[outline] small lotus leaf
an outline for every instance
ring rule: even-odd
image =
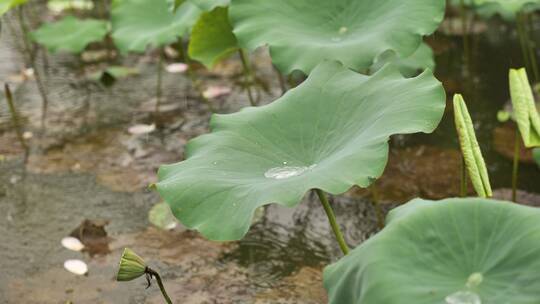
[[[526,147],[540,147],[540,116],[536,107],[531,87],[528,79],[526,69],[511,69],[509,74],[510,88],[512,102],[514,115],[522,137]]]
[[[435,63],[433,55],[433,51],[430,46],[423,42],[418,49],[410,56],[405,58],[400,58],[392,51],[388,51],[380,55],[370,69],[370,72],[373,73],[382,68],[385,64],[390,63],[396,65],[402,74],[406,77],[413,77],[417,75],[422,71],[426,69],[434,70],[435,66]]]
[[[494,15],[499,15],[503,18],[507,20],[514,20],[517,14],[521,12],[527,12],[536,10],[540,9],[540,0],[473,0],[476,10],[478,14],[486,18],[492,17]]]
[[[230,18],[241,47],[253,50],[264,45],[269,45],[271,57],[275,65],[286,74],[298,69],[308,74],[319,63],[325,59],[338,60],[346,66],[355,70],[363,70],[369,68],[380,54],[392,49],[401,58],[407,58],[418,49],[423,35],[431,34],[438,26],[444,16],[446,2],[442,0],[417,0],[413,1],[393,0],[337,0],[333,1],[323,0],[233,0],[230,7]]]
[[[479,145],[476,137],[473,123],[464,100],[462,96],[457,93],[454,97],[454,113],[455,123],[460,143],[462,154],[465,160],[465,163],[475,190],[480,197],[491,197],[492,193],[487,168]]]
[[[177,225],[177,221],[171,212],[169,205],[165,203],[161,202],[153,206],[149,212],[148,218],[151,223],[157,227],[166,230],[175,228]]]
[[[378,234],[365,242],[335,264],[327,267],[324,272],[324,285],[328,292],[330,304],[399,304],[410,303],[419,304],[450,303],[531,304],[538,303],[540,284],[540,209],[495,200],[470,198],[436,201],[414,200],[405,205],[391,211],[387,219],[387,226]],[[458,298],[470,300],[459,302]]]
[[[29,1],[27,0],[0,0],[0,17],[4,15],[6,13],[11,9],[20,5],[24,4]]]
[[[445,109],[445,91],[429,71],[413,79],[404,79],[396,68],[387,66],[372,76],[357,74],[336,61],[328,61],[318,66],[304,83],[271,104],[257,108],[251,107],[231,115],[214,115],[211,122],[213,132],[190,141],[186,148],[186,162],[160,167],[157,189],[176,217],[187,227],[198,230],[206,237],[213,240],[239,240],[249,228],[253,214],[258,207],[272,203],[295,207],[308,190],[316,188],[338,195],[355,185],[366,187],[383,172],[388,156],[388,140],[390,135],[420,132],[432,132],[439,123]]]
[[[63,51],[78,54],[84,50],[88,44],[102,40],[108,32],[108,24],[106,21],[94,19],[78,19],[72,16],[67,16],[56,22],[46,24],[30,34],[31,38],[48,49],[52,53]]]
[[[237,40],[233,33],[228,17],[228,9],[223,7],[217,7],[210,12],[203,13],[193,28],[189,46],[189,56],[194,59],[199,61],[209,68],[213,67],[216,63],[239,50]]]
[[[113,33],[112,35],[119,50],[124,53],[131,52],[144,52],[147,47],[160,47],[173,42],[187,33],[199,17],[201,10],[190,2],[185,0],[175,12],[171,11],[166,0],[123,0],[115,3],[112,10],[111,17]]]

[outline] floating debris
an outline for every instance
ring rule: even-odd
[[[86,263],[80,260],[72,259],[70,260],[66,260],[64,263],[64,268],[68,271],[74,274],[79,275],[86,275],[88,272],[88,267]]]
[[[69,236],[71,237],[66,237],[61,240],[61,245],[67,249],[74,251],[78,251],[78,252],[83,250],[85,246],[84,245],[78,238],[73,237]]]
[[[151,133],[156,130],[156,125],[154,124],[149,125],[143,124],[139,124],[137,125],[131,126],[128,130],[129,133],[133,135],[142,135]]]
[[[188,65],[183,63],[175,63],[171,64],[166,67],[166,71],[170,73],[176,74],[177,73],[183,73],[187,71],[188,69]]]

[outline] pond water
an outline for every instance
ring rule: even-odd
[[[50,103],[46,133],[40,131],[41,99],[34,80],[23,81],[21,71],[25,68],[17,34],[4,26],[0,41],[0,81],[11,83],[31,150],[27,166],[22,163],[22,147],[17,141],[4,100],[0,99],[0,271],[0,303],[162,303],[156,285],[145,290],[145,280],[119,284],[113,279],[123,247],[131,247],[162,273],[172,297],[184,303],[326,303],[321,277],[322,267],[340,256],[323,210],[313,194],[308,194],[300,207],[293,210],[275,206],[266,208],[243,241],[223,244],[210,242],[181,227],[171,231],[162,231],[149,225],[147,211],[160,200],[156,194],[145,188],[156,180],[155,172],[159,164],[180,161],[186,141],[208,131],[209,110],[205,104],[197,101],[197,95],[186,74],[164,73],[162,113],[156,131],[148,134],[132,134],[127,130],[136,124],[152,124],[156,79],[155,64],[157,60],[153,53],[125,58],[120,63],[139,68],[140,74],[118,81],[109,88],[81,78],[82,65],[89,70],[97,64],[81,64],[77,58],[64,55],[49,56],[47,66],[41,65]],[[521,66],[521,55],[512,27],[497,21],[481,24],[485,29],[473,38],[472,67],[469,77],[463,77],[461,37],[438,33],[427,40],[436,51],[437,75],[449,93],[463,92],[473,117],[497,196],[507,196],[510,183],[511,161],[507,153],[512,150],[512,126],[498,123],[495,115],[509,100],[507,78],[508,68]],[[379,210],[372,202],[372,192],[356,189],[333,199],[336,214],[351,245],[359,244],[378,230],[381,213],[413,197],[440,198],[458,194],[460,160],[451,111],[449,106],[443,122],[433,135],[398,136],[392,139],[392,150],[387,172],[377,183],[377,198],[384,203]],[[238,82],[240,61],[234,58],[221,65],[213,72],[198,71],[202,84],[233,88],[231,93],[212,101],[220,113],[235,112],[250,103]],[[260,90],[261,103],[269,102],[280,95],[279,84],[263,49],[254,56],[258,74],[267,87],[266,93]],[[540,171],[524,154],[520,177],[521,196],[529,202],[538,201]],[[75,276],[62,268],[67,259],[81,259],[89,265],[88,276]],[[268,178],[285,178],[303,173],[309,167],[289,167],[285,166],[266,171]],[[69,235],[81,238],[87,247],[86,252],[72,252],[62,247],[61,239]],[[535,35],[540,37],[540,29],[535,29]]]

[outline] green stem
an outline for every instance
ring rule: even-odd
[[[467,16],[467,11],[464,0],[460,0],[461,14],[463,40],[464,52],[464,64],[467,74],[468,75],[470,71],[469,68],[470,55],[469,54],[470,47],[469,46],[469,37],[468,33]]]
[[[530,33],[529,31],[533,28],[532,25],[532,21],[529,16],[530,15],[524,14],[522,16],[522,27],[523,31],[525,34],[525,38],[527,45],[527,46],[529,53],[529,57],[533,73],[535,78],[535,82],[538,82],[540,79],[540,73],[538,67],[535,50],[535,46],[533,42],[530,38]]]
[[[164,54],[163,50],[160,50],[158,65],[157,77],[156,96],[155,114],[156,118],[157,118],[159,114],[162,96],[162,76],[163,66]]]
[[[337,223],[335,215],[330,205],[325,193],[319,189],[315,189],[316,192],[324,208],[337,241],[343,253],[346,255],[349,253],[349,248],[346,242],[338,224]]]
[[[180,58],[188,66],[187,73],[193,86],[199,95],[199,99],[205,103],[208,107],[212,113],[215,113],[216,111],[214,107],[210,101],[204,96],[204,93],[199,81],[196,78],[196,76],[191,66],[191,60],[189,56],[188,52],[185,51],[181,38],[178,42],[178,50]]]
[[[529,73],[532,72],[531,63],[530,59],[529,58],[528,48],[528,44],[525,31],[524,32],[522,19],[520,14],[519,12],[516,16],[516,26],[520,43],[523,58],[526,69]]]
[[[28,159],[29,153],[29,148],[24,138],[18,115],[15,108],[11,91],[8,84],[5,84],[4,89],[5,97],[12,119],[13,123],[16,133],[18,139],[25,152],[24,157],[24,163],[26,164]]]
[[[380,201],[377,188],[376,183],[373,183],[370,188],[371,189],[372,199],[372,203],[374,207],[377,219],[379,229],[383,229],[385,227],[384,218],[383,212],[380,205]]]
[[[520,133],[518,127],[516,126],[515,138],[514,155],[513,163],[512,180],[512,201],[517,203],[517,195],[518,173],[519,169],[520,147]]]
[[[468,178],[466,165],[464,157],[462,155],[461,159],[460,174],[461,175],[460,180],[460,196],[462,197],[466,197],[468,192],[468,188],[467,179]]]
[[[161,292],[165,300],[168,304],[172,304],[172,302],[166,291],[161,278],[159,274],[157,272],[150,268],[147,268],[146,271],[148,273],[152,276],[155,277]]]
[[[251,89],[252,77],[252,73],[248,59],[247,55],[243,49],[239,49],[239,54],[242,62],[244,75],[245,79],[248,96],[251,106],[255,106],[257,105],[253,96],[252,90]]]
[[[24,15],[23,6],[19,6],[17,11],[18,13],[19,24],[23,35],[23,41],[26,53],[28,57],[27,64],[29,66],[33,69],[35,78],[39,93],[42,99],[42,106],[41,129],[44,130],[45,128],[45,124],[47,115],[48,105],[48,99],[45,88],[42,81],[41,74],[35,63],[35,50],[30,42],[28,37],[29,33],[29,30],[24,19]]]

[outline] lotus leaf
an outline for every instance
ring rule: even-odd
[[[210,11],[219,6],[224,7],[229,6],[230,2],[230,0],[187,0],[198,6],[201,10],[206,11]]]
[[[540,209],[496,200],[467,198],[436,201],[414,200],[391,211],[387,219],[387,225],[381,232],[358,247],[341,260],[324,270],[324,284],[329,294],[329,304],[398,304],[407,303],[424,304],[445,303],[538,304],[540,284]]]
[[[28,2],[28,0],[0,0],[0,17],[6,13],[11,9],[18,6]]]
[[[540,0],[473,0],[474,4],[479,15],[487,18],[497,14],[507,20],[514,20],[516,16],[519,12],[526,11],[531,11],[536,10],[540,8]]]
[[[86,19],[82,20],[72,16],[67,16],[57,22],[45,24],[35,31],[30,33],[30,37],[38,43],[46,47],[50,52],[54,53],[60,51],[65,51],[76,54],[81,53],[86,47],[90,43],[102,40],[106,35],[108,31],[108,24],[106,21],[94,19]]]
[[[464,100],[462,96],[457,93],[454,97],[454,109],[455,123],[460,143],[462,154],[464,158],[467,169],[475,190],[480,197],[491,197],[492,193],[487,168],[479,145],[476,137],[473,123]]]
[[[111,15],[113,34],[113,38],[117,46],[121,52],[126,53],[131,51],[136,52],[144,52],[147,47],[159,47],[173,42],[188,32],[198,18],[201,12],[195,5],[188,1],[181,4],[174,13],[170,9],[167,0],[123,0],[115,3],[112,10]]]
[[[241,47],[252,49],[268,44],[273,62],[282,72],[287,73],[298,70],[308,73],[319,63],[325,59],[338,60],[348,67],[357,70],[363,70],[369,68],[380,54],[392,49],[401,58],[406,58],[417,50],[422,40],[423,35],[431,34],[438,26],[444,16],[446,2],[442,0],[419,0],[413,1],[391,0],[337,0],[333,1],[321,0],[234,0],[230,7],[230,18]]]
[[[336,61],[327,61],[318,66],[304,83],[271,104],[257,108],[249,107],[235,114],[213,116],[211,122],[212,133],[201,136],[189,142],[186,148],[186,161],[177,164],[162,166],[158,174],[157,190],[179,220],[189,228],[198,230],[206,237],[213,240],[239,240],[249,228],[253,214],[258,207],[271,203],[295,207],[309,189],[320,189],[333,194],[343,193],[355,185],[366,187],[382,174],[388,158],[388,140],[390,135],[433,131],[439,123],[445,109],[445,91],[429,71],[413,79],[404,79],[396,68],[387,66],[372,76],[357,74]]]
[[[194,59],[199,61],[210,68],[220,61],[238,50],[237,40],[232,31],[232,27],[229,22],[228,15],[228,9],[223,7],[218,7],[210,12],[203,13],[193,28],[189,46],[189,56]]]
[[[392,51],[388,51],[380,55],[376,61],[370,69],[371,74],[372,73],[378,70],[387,63],[391,63],[397,66],[402,74],[406,77],[412,77],[418,75],[422,71],[426,69],[434,70],[435,66],[435,62],[433,56],[433,51],[430,46],[423,42],[418,49],[410,56],[406,58],[400,58]]]
[[[528,79],[526,69],[518,69],[520,70],[511,69],[509,74],[510,84],[510,89],[514,115],[522,137],[526,147],[540,147],[540,116],[536,107],[531,87]]]

